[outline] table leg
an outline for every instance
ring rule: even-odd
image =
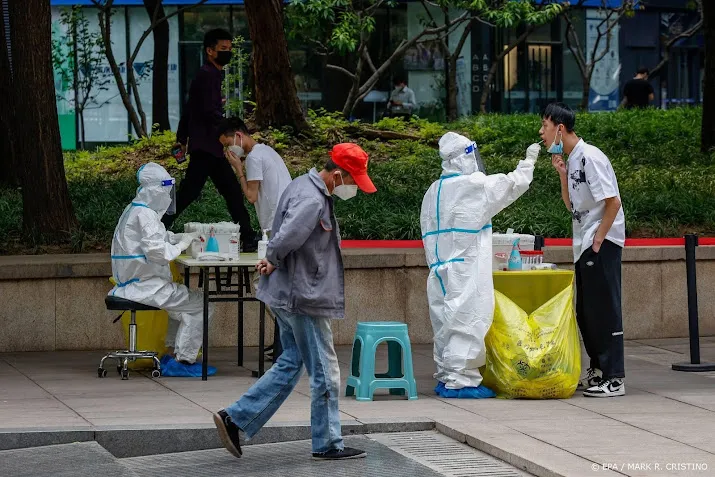
[[[244,305],[242,300],[238,300],[237,339],[237,366],[243,366],[244,354]],[[239,268],[238,275],[238,297],[243,299],[244,295],[243,285],[244,277],[241,270]]]
[[[209,285],[208,268],[201,268],[201,275],[203,278],[203,294],[204,292],[203,301],[203,350],[202,373],[202,380],[207,381],[208,363],[208,351],[209,343],[208,345],[209,325],[209,292],[210,288]]]
[[[258,376],[259,378],[264,375],[265,369],[265,304],[262,302],[260,302],[260,309],[259,332],[259,361]]]
[[[188,288],[190,288],[190,268],[185,266],[184,269],[184,285]]]

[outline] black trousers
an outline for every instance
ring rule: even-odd
[[[193,151],[190,157],[189,164],[184,179],[180,182],[177,193],[176,213],[172,215],[164,215],[162,221],[168,230],[177,217],[194,201],[199,197],[209,176],[220,194],[225,200],[233,222],[239,224],[241,240],[246,244],[255,241],[255,234],[251,226],[250,217],[244,203],[243,193],[232,167],[224,157],[216,157],[211,154],[201,151]]]
[[[590,248],[585,251],[575,265],[576,287],[576,316],[586,350],[590,358],[590,367],[600,369],[605,379],[625,377],[624,362],[624,341],[622,321],[621,290],[621,268],[622,248],[606,239],[597,254]]]

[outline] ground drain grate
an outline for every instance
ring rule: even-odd
[[[404,456],[414,460],[446,477],[520,477],[530,475],[506,463],[491,456],[443,435],[436,431],[380,434],[369,435],[368,437],[388,447],[392,450]]]

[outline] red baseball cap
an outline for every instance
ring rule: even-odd
[[[377,190],[367,173],[367,167],[369,158],[367,153],[359,146],[353,143],[342,143],[334,146],[330,152],[330,156],[333,162],[341,169],[349,173],[354,180],[359,189],[366,193],[375,193]]]

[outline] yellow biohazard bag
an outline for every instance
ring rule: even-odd
[[[155,311],[136,311],[137,335],[137,350],[150,351],[158,352],[158,359],[167,353],[167,349],[165,345],[165,338],[167,333],[169,316],[165,310],[159,310]],[[129,348],[129,329],[131,318],[131,312],[125,311],[121,316],[121,320],[126,348]],[[133,362],[129,363],[128,367],[133,370],[142,369],[153,368],[153,360],[141,359]],[[182,276],[177,266],[172,261],[170,264],[173,280],[178,283],[182,283]],[[110,277],[110,282],[115,283],[114,279]]]
[[[495,298],[494,321],[486,337],[486,364],[482,369],[484,384],[503,398],[562,399],[571,397],[577,386],[581,370],[580,344],[573,304],[573,272],[546,270],[523,272],[494,272]]]

